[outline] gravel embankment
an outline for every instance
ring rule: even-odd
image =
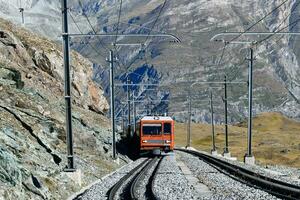
[[[154,193],[157,195],[159,199],[164,200],[170,200],[168,199],[176,200],[174,199],[183,200],[190,200],[195,199],[192,192],[193,188],[189,185],[187,180],[182,172],[179,168],[176,163],[175,156],[166,156],[161,162],[154,180]]]
[[[138,165],[145,160],[145,158],[141,158],[125,166],[119,170],[108,176],[103,179],[99,180],[98,182],[94,184],[83,193],[75,199],[78,200],[90,200],[103,199],[107,199],[107,193],[110,188],[119,181],[122,177],[128,173],[134,168]]]
[[[268,165],[264,167],[259,165],[254,165],[254,166],[243,164],[245,163],[240,162],[227,160],[225,159],[226,161],[230,161],[229,162],[242,167],[246,169],[250,170],[262,175],[281,181],[292,184],[300,186],[300,169],[293,168],[284,166],[274,166]],[[223,159],[225,158],[220,158]]]
[[[292,184],[300,186],[300,169],[284,166],[269,165],[265,166],[255,165],[247,165],[242,162],[229,160],[224,158],[220,156],[217,156],[217,158],[233,164],[244,168],[255,172],[262,175],[281,181]],[[200,151],[202,153],[209,155],[211,155],[206,152]]]
[[[209,165],[192,155],[185,153],[176,151],[176,153],[180,155],[180,159],[188,166],[194,175],[198,177],[199,181],[204,184],[212,191],[212,195],[209,199],[247,199],[264,200],[279,199],[263,191],[250,187],[235,180],[218,171]]]

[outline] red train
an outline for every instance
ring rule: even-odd
[[[174,147],[174,121],[171,117],[163,116],[145,116],[138,121],[136,125],[135,142],[141,155],[148,153],[153,153],[154,155],[167,153],[173,151]]]

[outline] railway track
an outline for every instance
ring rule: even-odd
[[[123,177],[108,191],[108,199],[110,200],[121,199],[130,199],[135,200],[139,199],[139,198],[141,194],[139,194],[139,188],[144,180],[147,179],[147,172],[156,165],[147,182],[145,192],[146,190],[145,195],[147,199],[153,199],[153,200],[157,199],[156,196],[153,191],[153,186],[155,175],[162,157],[154,157],[156,158],[151,158],[147,159],[140,164],[129,172],[128,174]]]
[[[180,149],[176,148],[176,150],[191,154],[199,158],[221,172],[245,184],[259,189],[269,193],[273,195],[283,199],[296,200],[300,200],[300,186],[295,185],[280,181],[257,173],[244,168],[225,161],[203,153],[191,150],[184,149]]]

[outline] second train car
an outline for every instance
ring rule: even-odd
[[[174,147],[174,121],[171,117],[165,116],[145,116],[138,121],[136,125],[136,133],[135,131],[136,144],[138,147],[140,155],[151,153],[155,155],[161,154],[165,154],[173,151]]]

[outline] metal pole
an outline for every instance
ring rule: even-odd
[[[250,157],[252,156],[252,148],[251,150],[252,144],[252,100],[253,102],[252,96],[253,82],[252,84],[253,79],[252,74],[253,76],[253,50],[254,49],[250,48],[250,53],[249,51],[250,56],[249,61],[249,68],[248,77],[249,85],[248,90],[249,88],[248,95],[248,141],[247,156]]]
[[[131,135],[131,121],[130,116],[131,118],[130,113],[131,115],[130,110],[131,110],[130,105],[130,90],[129,86],[130,82],[129,78],[127,76],[127,85],[128,83],[127,88],[127,95],[128,111],[128,131],[127,133],[129,138]]]
[[[189,100],[188,115],[188,130],[187,143],[187,147],[190,147],[191,145],[191,96],[189,93]]]
[[[124,108],[122,108],[122,134],[126,133],[125,132],[124,118],[125,117],[124,112]]]
[[[227,110],[228,112],[227,97],[227,78],[225,75],[224,84],[224,95],[225,111],[225,144],[224,153],[229,153],[228,146],[228,114]]]
[[[210,99],[211,115],[211,119],[212,135],[212,151],[216,152],[214,151],[216,151],[215,139],[215,135],[214,120],[214,114],[213,105],[212,90],[210,93]]]
[[[110,63],[110,94],[111,112],[111,124],[113,140],[112,149],[113,147],[113,159],[116,159],[116,144],[115,127],[115,113],[114,90],[114,55],[112,50],[110,50],[110,54],[108,62]]]
[[[24,17],[24,8],[19,8],[20,13],[21,11],[22,24],[26,23],[25,22]]]
[[[134,134],[136,131],[136,106],[135,101],[135,97],[134,95],[133,102],[133,128]]]
[[[68,15],[67,0],[63,0],[61,1],[62,7],[62,16],[63,28],[62,26],[63,34],[63,50],[64,64],[65,94],[66,116],[66,127],[67,135],[66,133],[67,153],[67,166],[66,171],[75,171],[74,163],[73,146],[72,122],[71,98],[71,94],[70,73],[70,49],[69,45],[68,26]]]

